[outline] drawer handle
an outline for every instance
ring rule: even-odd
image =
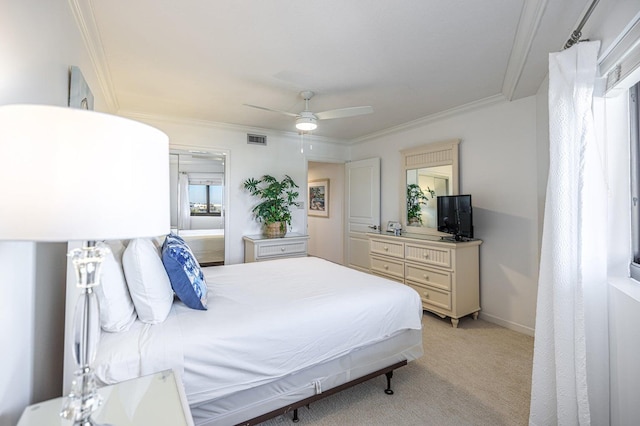
[[[426,281],[429,281],[429,276],[426,274],[423,275],[423,276]]]
[[[427,292],[425,292],[423,293],[425,298],[428,299],[429,297],[429,293]]]
[[[423,257],[426,259],[429,259],[429,254],[427,253],[423,253]]]
[[[281,251],[284,252],[285,251],[285,247],[281,247]]]
[[[389,266],[388,268],[388,265],[384,264],[386,265],[383,266],[385,270],[388,270]]]
[[[386,251],[388,251],[388,248],[389,247],[385,246],[382,248]]]

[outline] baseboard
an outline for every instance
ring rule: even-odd
[[[481,311],[479,317],[484,320],[501,326],[530,336],[534,336],[534,329],[529,327],[524,326],[510,321],[507,321],[501,318],[485,313]]]

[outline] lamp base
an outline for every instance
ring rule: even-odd
[[[102,396],[98,394],[93,369],[86,367],[78,370],[74,374],[74,378],[71,391],[64,400],[60,416],[63,418],[74,421],[73,426],[99,426],[91,418],[91,414],[102,404]]]
[[[82,291],[76,303],[74,319],[73,340],[73,354],[78,368],[74,374],[71,391],[64,401],[60,416],[73,421],[74,426],[84,426],[97,425],[91,418],[91,414],[102,404],[102,398],[97,391],[96,381],[91,364],[95,357],[100,336],[100,322],[98,300],[93,288],[99,284],[99,280],[102,262],[109,249],[106,245],[92,241],[86,241],[81,248],[72,250],[68,254],[75,268],[78,288]]]

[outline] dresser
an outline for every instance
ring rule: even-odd
[[[459,242],[444,240],[434,236],[405,234],[405,235],[377,234],[369,234],[370,245],[370,273],[378,275],[408,285],[416,290],[421,297],[423,308],[444,318],[449,316],[453,327],[457,327],[461,317],[471,314],[476,320],[480,311],[479,294],[479,247],[482,241],[478,240]]]
[[[283,237],[275,238],[271,238],[261,235],[243,236],[245,253],[244,262],[246,263],[293,257],[302,257],[307,256],[307,250],[309,236],[304,234],[289,232]]]

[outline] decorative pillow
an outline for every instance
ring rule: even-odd
[[[163,249],[165,244],[168,242],[171,243],[181,243],[186,244],[185,240],[180,236],[176,234],[170,233],[165,238],[165,240],[163,244]]]
[[[122,266],[122,256],[125,248],[121,241],[112,241],[107,243],[110,250],[103,261],[100,285],[96,286],[95,290],[99,305],[100,315],[100,321],[102,329],[109,332],[119,332],[128,330],[136,319],[136,315],[135,308],[128,289],[125,279]]]
[[[130,242],[123,255],[123,267],[127,283],[137,314],[141,321],[152,324],[163,322],[169,314],[173,301],[173,291],[166,272],[163,266],[159,251],[151,239],[135,239]]]
[[[199,264],[187,244],[178,236],[171,234],[166,238],[162,248],[162,261],[166,270],[173,289],[180,300],[187,306],[193,309],[207,310],[207,287],[205,279]]]

